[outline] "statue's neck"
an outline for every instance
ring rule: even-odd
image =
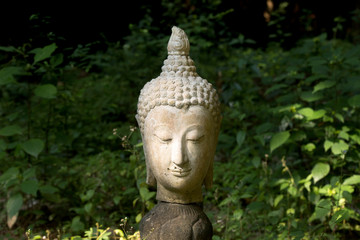
[[[157,191],[156,200],[165,202],[174,203],[186,204],[193,203],[199,203],[203,202],[202,191],[200,187],[200,189],[196,189],[190,192],[176,192],[167,190],[167,189],[160,185],[157,186]]]

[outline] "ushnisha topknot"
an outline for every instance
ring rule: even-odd
[[[220,111],[220,102],[217,94],[211,83],[199,76],[196,71],[193,60],[189,56],[190,45],[187,36],[183,30],[175,26],[172,29],[172,34],[168,43],[168,56],[164,63],[160,76],[146,83],[140,93],[138,101],[136,118],[138,122],[141,132],[143,132],[145,119],[150,111],[157,106],[166,105],[173,106],[180,109],[187,108],[192,105],[197,105],[202,106],[209,110],[214,120],[217,130],[219,129],[221,120]]]

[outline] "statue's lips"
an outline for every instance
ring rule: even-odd
[[[191,168],[187,168],[183,169],[184,168],[180,168],[176,167],[178,168],[171,168],[169,169],[172,175],[179,177],[183,177],[188,175],[192,169]]]

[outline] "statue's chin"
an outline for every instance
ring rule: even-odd
[[[203,180],[199,179],[194,173],[194,172],[190,170],[188,171],[170,171],[167,175],[166,179],[157,179],[158,189],[162,189],[175,192],[177,194],[187,194],[193,192],[197,190],[201,191],[201,186],[203,182]]]

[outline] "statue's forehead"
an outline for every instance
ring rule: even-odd
[[[162,125],[173,125],[175,124],[180,125],[195,124],[204,125],[208,125],[213,122],[210,112],[205,108],[201,106],[193,105],[195,106],[190,106],[186,108],[178,108],[170,106],[158,106],[151,110],[145,120],[145,125],[151,126]]]

